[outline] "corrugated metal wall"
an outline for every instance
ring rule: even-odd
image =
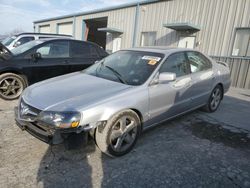
[[[196,46],[196,49],[200,50],[210,55],[223,56],[230,56],[236,27],[250,27],[250,0],[174,0],[172,1],[165,1],[141,6],[139,26],[139,36],[137,42],[139,45],[141,37],[140,33],[147,31],[157,31],[157,38],[156,45],[177,46],[180,36],[184,35],[188,36],[189,34],[177,32],[171,29],[164,28],[163,23],[184,22],[190,22],[201,27],[200,31],[189,36],[196,36],[196,42],[200,42],[200,45]]]
[[[230,56],[236,27],[250,27],[250,0],[172,0],[168,1],[162,1],[155,3],[140,5],[138,28],[136,46],[140,46],[141,32],[152,31],[156,31],[157,33],[156,45],[173,46],[173,47],[177,46],[180,36],[188,36],[188,34],[184,32],[177,32],[171,29],[164,28],[163,23],[182,22],[190,22],[200,26],[202,30],[190,35],[192,36],[196,36],[196,44],[199,44],[195,48],[204,52],[209,55],[222,56]],[[82,20],[103,17],[108,17],[108,27],[113,27],[123,30],[121,48],[130,48],[132,45],[136,7],[130,7],[98,13],[79,16],[77,16],[75,20],[75,38],[82,40]],[[56,25],[59,23],[73,21],[74,17],[57,20],[54,20],[42,23],[35,24],[37,29],[41,25],[45,25],[50,24],[51,32],[56,32]],[[107,41],[107,49],[112,49],[112,41]]]
[[[225,56],[229,58],[221,58],[230,64],[232,80],[232,86],[250,89],[250,76],[249,59],[230,58],[232,51],[232,47],[235,35],[235,29],[238,27],[250,27],[250,0],[169,0],[153,3],[140,5],[139,11],[138,28],[136,46],[140,46],[141,38],[141,32],[156,31],[157,33],[156,45],[169,46],[176,47],[180,36],[196,36],[196,44],[195,48],[211,56]],[[121,45],[122,49],[132,47],[132,43],[134,34],[134,27],[136,11],[136,6],[107,11],[91,14],[56,20],[47,21],[35,24],[37,30],[42,25],[50,25],[50,31],[55,34],[58,23],[73,21],[75,20],[75,38],[82,40],[82,24],[83,20],[104,17],[108,17],[108,27],[111,27],[123,30]],[[163,24],[175,22],[189,22],[201,27],[201,31],[189,35],[187,32],[177,32],[174,30],[163,27]],[[106,50],[112,50],[112,38],[108,36],[107,39]]]
[[[236,87],[247,89],[250,89],[250,59],[235,58],[229,57],[223,57],[211,56],[214,60],[226,62],[229,65],[230,69],[231,80],[232,80],[231,86]]]

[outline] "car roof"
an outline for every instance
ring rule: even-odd
[[[63,36],[72,37],[72,35],[58,34],[44,33],[36,33],[27,32],[23,33],[20,33],[15,35],[13,35],[17,37],[23,35],[39,35],[54,36]]]
[[[78,40],[71,38],[41,38],[43,39],[38,39],[35,41],[40,41],[44,42],[51,41],[73,41],[85,43],[92,44],[92,45],[100,47],[99,45],[90,41],[86,41]]]
[[[139,51],[151,52],[160,53],[167,55],[172,53],[186,51],[198,51],[196,50],[184,48],[172,48],[164,46],[148,46],[146,47],[137,47],[128,49],[128,50]]]

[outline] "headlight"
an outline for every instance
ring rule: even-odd
[[[38,119],[43,122],[50,125],[54,126],[57,128],[74,128],[78,126],[80,122],[81,116],[80,112],[58,112],[44,111],[40,113]]]

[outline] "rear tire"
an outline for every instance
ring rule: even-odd
[[[119,114],[115,115],[109,120],[107,121],[106,125],[97,127],[95,135],[95,138],[96,144],[102,152],[112,157],[120,156],[124,155],[132,150],[132,149],[136,143],[137,140],[141,129],[141,124],[140,119],[136,113],[134,111],[130,110],[125,110],[127,111],[120,112]]]
[[[203,108],[203,110],[210,113],[215,112],[218,108],[220,104],[223,97],[223,90],[221,86],[219,85],[217,85],[213,90],[206,105]]]
[[[22,76],[12,73],[5,73],[1,75],[0,76],[0,98],[7,100],[12,100],[16,99],[20,96],[23,91],[27,86],[28,85],[26,81]]]

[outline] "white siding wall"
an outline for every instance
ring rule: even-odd
[[[201,27],[200,31],[189,35],[192,36],[196,36],[196,43],[199,44],[195,48],[204,52],[210,55],[227,56],[231,55],[231,50],[233,43],[236,27],[250,27],[250,0],[174,0],[170,1],[165,1],[149,4],[141,5],[140,9],[138,30],[136,43],[139,47],[141,38],[141,32],[153,31],[157,31],[156,45],[172,46],[176,47],[180,36],[187,35],[187,33],[182,33],[162,27],[164,23],[181,22],[190,22]],[[56,26],[58,23],[73,22],[75,19],[75,38],[82,40],[82,20],[101,17],[108,17],[108,27],[112,27],[120,29],[124,32],[121,36],[121,48],[128,48],[132,46],[136,6],[132,7],[109,11],[86,15],[63,19],[44,22],[35,25],[36,29],[41,25],[50,24],[50,33],[56,33]],[[107,49],[112,51],[112,40],[107,36]]]

